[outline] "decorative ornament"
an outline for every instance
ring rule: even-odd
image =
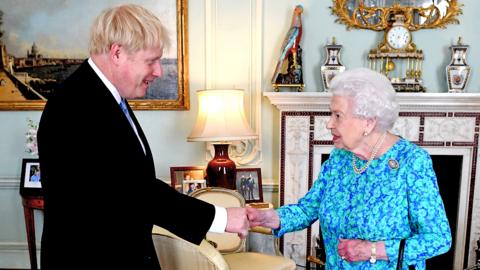
[[[345,71],[345,66],[341,63],[340,58],[340,52],[343,46],[338,44],[337,46],[336,41],[334,36],[331,44],[325,46],[326,54],[326,59],[324,63],[321,67],[321,73],[324,90],[326,93],[330,87],[330,83],[333,78],[339,73]]]
[[[271,82],[275,91],[279,91],[279,87],[286,87],[295,88],[299,91],[303,91],[304,86],[302,64],[302,49],[300,44],[302,33],[302,26],[301,15],[303,12],[303,6],[297,5],[294,10],[290,28],[283,42],[280,55],[277,61],[277,64]]]
[[[446,74],[448,86],[448,93],[460,93],[464,92],[465,87],[467,83],[471,72],[471,68],[466,62],[466,54],[469,47],[470,46],[462,44],[462,37],[458,37],[457,45],[452,45],[450,48],[452,52],[451,60],[450,64],[446,68]]]
[[[389,167],[394,170],[398,169],[399,168],[399,164],[398,161],[397,161],[394,159],[389,159],[388,162]]]
[[[25,148],[25,152],[35,156],[38,155],[37,134],[38,127],[38,123],[32,120],[33,119],[28,119],[27,122],[28,131],[25,134],[26,141]]]
[[[385,33],[382,41],[377,46],[368,53],[369,64],[369,68],[384,74],[391,82],[394,89],[398,92],[425,92],[426,90],[423,85],[422,74],[422,65],[424,58],[423,50],[419,50],[413,40],[411,32],[412,28],[411,21],[406,20],[407,14],[407,10],[400,10],[393,17],[393,22],[384,29]]]

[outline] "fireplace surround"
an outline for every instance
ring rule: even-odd
[[[400,116],[392,131],[419,145],[428,151],[433,157],[442,156],[458,156],[458,179],[445,179],[442,175],[438,175],[438,181],[454,181],[455,191],[447,193],[457,209],[455,215],[452,228],[454,237],[452,246],[453,266],[444,269],[460,270],[475,265],[476,239],[480,238],[480,186],[477,174],[480,125],[480,94],[472,93],[397,93],[397,99],[400,105]],[[329,116],[329,105],[331,94],[315,92],[294,93],[290,92],[264,92],[264,94],[280,111],[280,126],[279,185],[280,205],[294,203],[308,191],[318,174],[322,160],[332,149],[331,134],[325,127]],[[312,254],[315,244],[315,238],[318,234],[318,221],[308,229],[285,235],[280,243],[285,255],[295,260],[298,265],[306,265],[306,257]]]

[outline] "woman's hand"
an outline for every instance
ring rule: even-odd
[[[341,239],[340,237],[338,247],[338,253],[341,258],[349,262],[369,261],[371,257],[372,253],[372,246],[373,242],[368,241],[364,240],[354,239]],[[378,241],[380,242],[375,242],[376,246],[376,259],[388,260],[388,257],[386,256],[385,245],[383,241]]]
[[[258,226],[266,227],[268,228],[277,229],[280,225],[280,220],[278,215],[276,211],[272,209],[258,209],[250,207],[246,207],[248,217],[249,221],[251,227]]]

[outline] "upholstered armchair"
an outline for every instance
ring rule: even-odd
[[[294,270],[296,266],[293,260],[280,256],[268,255],[263,253],[253,252],[246,252],[246,243],[235,234],[229,233],[208,233],[206,239],[199,245],[193,244],[182,239],[160,227],[155,227],[153,231],[153,239],[162,270],[180,270],[184,269],[193,270],[250,270],[254,269],[269,270]],[[242,196],[238,192],[228,189],[213,187],[197,190],[190,195],[210,203],[225,207],[241,207],[245,206],[245,202]]]

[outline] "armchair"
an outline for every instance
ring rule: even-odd
[[[236,234],[228,233],[208,233],[206,239],[198,246],[186,241],[159,227],[155,227],[153,231],[153,238],[156,250],[161,266],[162,270],[179,270],[183,269],[196,270],[227,270],[258,269],[267,270],[271,269],[280,270],[295,270],[296,266],[293,260],[280,256],[276,256],[253,252],[245,252],[246,248],[245,240],[240,239]],[[224,207],[245,207],[245,202],[242,196],[237,192],[233,190],[215,187],[210,187],[195,191],[190,195],[201,200]],[[216,248],[210,243],[210,242],[215,242]]]

